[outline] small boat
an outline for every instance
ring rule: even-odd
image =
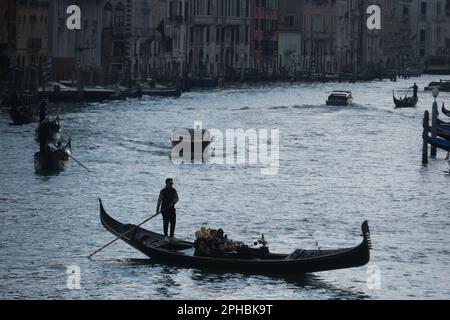
[[[128,244],[152,259],[161,263],[183,267],[234,272],[266,274],[297,275],[301,274],[362,266],[369,263],[371,244],[369,227],[366,220],[362,225],[362,233],[363,239],[360,244],[352,248],[332,250],[296,250],[289,254],[270,253],[268,247],[254,248],[247,247],[241,251],[220,257],[199,256],[195,254],[194,243],[174,238],[166,240],[164,236],[133,225],[124,224],[112,218],[105,210],[100,199],[100,219],[103,226],[115,236],[119,237]]]
[[[37,152],[34,156],[35,172],[56,172],[64,170],[68,165],[71,154],[71,142],[69,141],[66,146],[62,147],[51,147],[49,146],[47,152]]]
[[[445,107],[445,105],[442,105],[442,113],[445,114],[445,115],[450,117],[450,110],[447,110]]]
[[[448,128],[450,127],[450,123],[444,121],[438,118],[437,120],[437,124],[443,127],[447,127]]]
[[[173,87],[153,87],[155,88],[149,87],[141,87],[141,92],[142,96],[149,96],[170,97],[180,97],[182,93],[180,88],[176,86],[171,86]]]
[[[40,94],[41,98],[47,97],[50,101],[59,102],[102,102],[110,99],[113,95],[117,93],[115,90],[107,89],[100,87],[90,87],[86,86],[80,91],[78,87],[72,87],[66,86],[60,83],[53,82],[51,87],[46,89],[47,90],[40,89]]]
[[[450,126],[445,126],[439,125],[437,126],[437,130],[436,132],[438,137],[440,137],[449,141],[450,141]],[[432,132],[432,128],[430,127],[429,126],[429,130],[430,134]]]
[[[128,98],[138,98],[142,97],[142,93],[140,87],[136,87],[128,88],[117,86],[115,89],[116,93],[112,95],[109,99],[110,100],[125,100]]]
[[[425,91],[429,91],[434,90],[432,89],[436,87],[442,92],[450,92],[450,80],[443,80],[441,79],[438,83],[437,81],[429,83],[429,85],[425,87]]]
[[[393,99],[395,104],[395,108],[411,108],[416,107],[417,104],[419,99],[418,100],[418,96],[416,96],[401,98],[398,99],[396,98],[394,92],[393,95]]]
[[[428,137],[428,141],[431,145],[443,150],[446,151],[450,152],[450,140],[447,140],[440,137],[432,138],[433,137]]]
[[[348,106],[352,104],[353,103],[353,99],[352,94],[350,91],[333,91],[326,102],[327,106]]]
[[[15,125],[20,125],[32,123],[38,121],[38,115],[37,110],[32,110],[36,108],[35,106],[15,106],[11,108],[9,113],[12,120]]]

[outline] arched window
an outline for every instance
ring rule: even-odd
[[[114,27],[119,28],[123,28],[125,24],[125,8],[122,2],[120,2],[116,5],[115,9],[114,22]]]
[[[112,27],[112,15],[113,9],[112,5],[108,2],[104,5],[103,14],[104,25],[105,27],[110,28]]]

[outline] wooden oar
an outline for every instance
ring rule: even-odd
[[[102,250],[115,242],[128,234],[132,231],[141,226],[150,220],[154,218],[160,214],[158,213],[147,219],[138,225],[133,227],[125,233],[121,235],[107,244],[101,248],[95,251],[95,252],[88,256],[89,259],[94,255]]]
[[[88,257],[89,259],[94,255],[102,250],[115,242],[128,234],[132,231],[141,226],[147,222],[154,218],[163,212],[167,211],[170,208],[174,206],[174,204],[173,204],[167,208],[166,209],[161,211],[147,219],[138,225],[133,227],[125,233],[121,235],[107,244],[90,255]]]
[[[70,153],[66,153],[67,155],[82,167],[89,172],[93,172],[91,171],[78,160],[71,155]]]

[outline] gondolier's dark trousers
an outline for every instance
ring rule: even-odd
[[[161,215],[163,215],[163,227],[164,235],[167,236],[168,236],[169,223],[170,225],[170,237],[174,237],[175,228],[176,224],[176,210],[175,209],[167,210],[167,211]]]

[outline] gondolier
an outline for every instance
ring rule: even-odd
[[[169,223],[170,225],[170,237],[173,238],[175,230],[176,222],[176,211],[175,206],[179,199],[177,192],[173,187],[173,179],[169,178],[166,181],[166,187],[160,191],[160,193],[157,204],[156,212],[157,214],[161,213],[163,217],[163,228],[164,234],[167,238],[169,229]]]
[[[417,97],[418,93],[418,87],[416,83],[413,83],[415,84],[411,87],[413,90],[413,97]]]
[[[43,123],[47,116],[47,112],[46,108],[47,106],[47,102],[44,100],[42,100],[39,105],[39,122],[40,124]]]

